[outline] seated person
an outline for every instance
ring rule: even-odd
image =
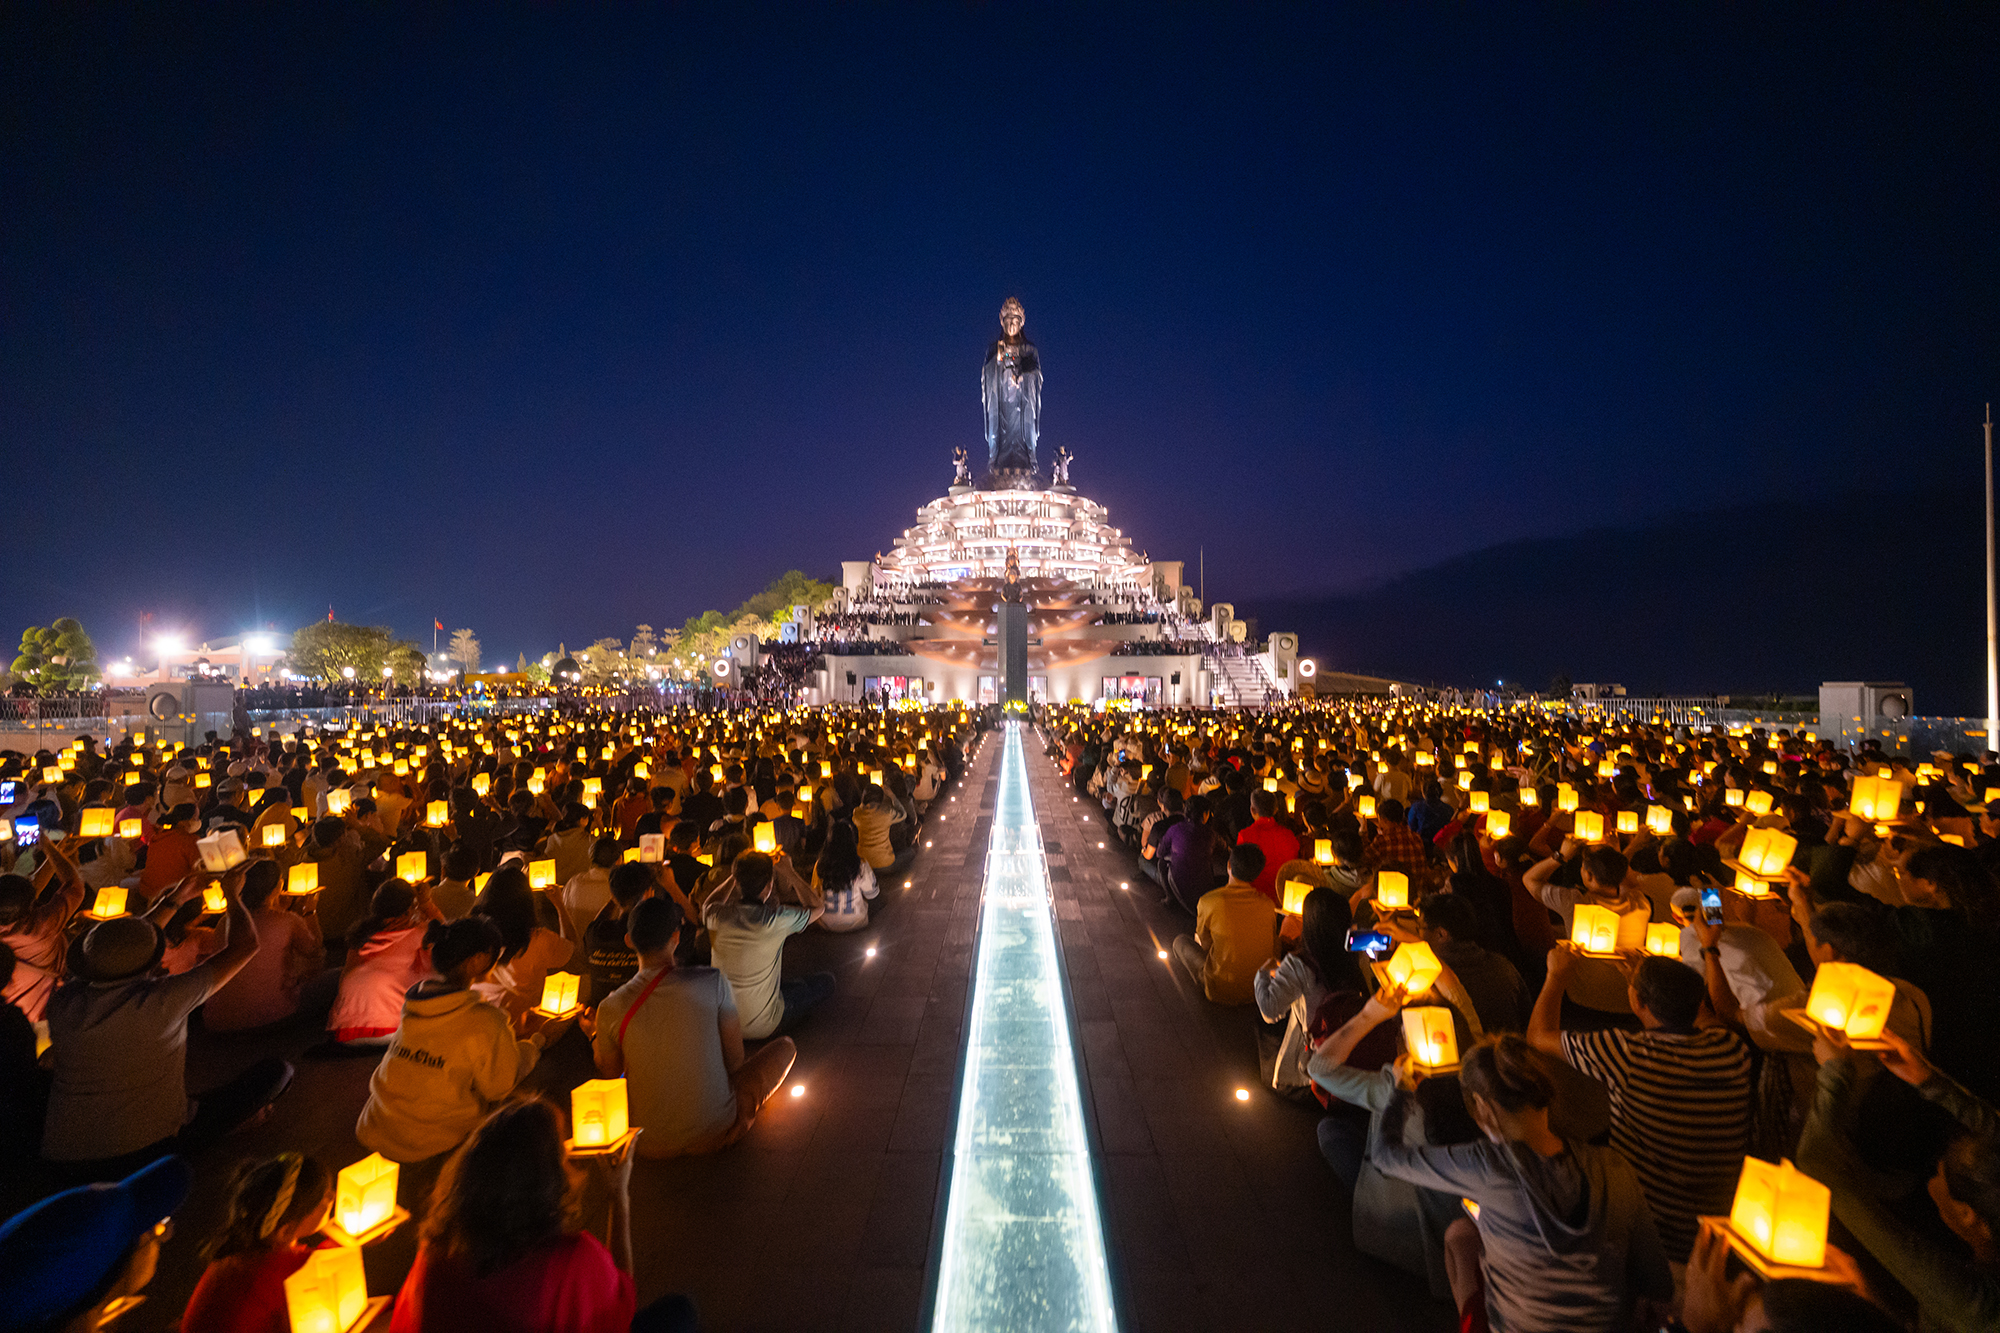
[[[482,999],[473,987],[492,970],[504,947],[499,928],[482,915],[472,915],[453,922],[432,921],[422,940],[431,957],[434,976],[418,984],[405,998],[400,1024],[370,1081],[369,1094],[355,1128],[361,1144],[399,1163],[415,1163],[457,1148],[498,1103],[509,1097],[570,1020],[544,1022],[528,1014],[529,1034],[517,1038],[508,1012]]]
[[[583,972],[588,984],[588,999],[598,1004],[637,974],[639,962],[627,939],[629,913],[638,903],[656,894],[658,885],[654,875],[661,867],[632,861],[613,867],[609,877],[610,900],[583,929]]]
[[[1172,954],[1211,1002],[1229,1005],[1249,1004],[1255,1000],[1255,978],[1275,953],[1280,916],[1271,898],[1254,886],[1265,867],[1264,851],[1254,843],[1239,843],[1230,850],[1228,883],[1203,895],[1197,905],[1195,934],[1178,936],[1172,943]]]
[[[144,1290],[155,1274],[163,1245],[171,1234],[171,1219],[191,1190],[195,1173],[182,1157],[164,1155],[114,1184],[89,1184],[47,1196],[0,1224],[0,1318],[8,1329],[93,1333],[110,1325],[111,1316]]]
[[[1624,855],[1611,846],[1582,844],[1564,836],[1557,852],[1526,871],[1523,881],[1526,890],[1562,919],[1562,938],[1569,938],[1575,906],[1585,903],[1613,910],[1618,916],[1616,947],[1620,950],[1643,951],[1646,926],[1651,922],[1651,901],[1639,886]],[[1626,976],[1617,962],[1599,958],[1580,958],[1571,953],[1567,1001],[1584,1012],[1568,1016],[1572,1027],[1630,1026]]]
[[[789,981],[781,981],[783,946],[789,937],[806,929],[819,915],[804,908],[779,906],[771,900],[773,869],[770,857],[746,850],[733,861],[734,897],[709,906],[705,919],[713,963],[728,976],[742,1015],[743,1036],[754,1041],[795,1028],[807,1012],[833,993],[835,977],[828,971]]]
[[[577,951],[577,944],[539,922],[537,898],[523,866],[510,862],[493,873],[475,903],[474,912],[492,921],[500,930],[504,948],[487,978],[476,985],[483,999],[502,1008],[517,1020],[540,1003],[547,974],[568,964]]]
[[[432,974],[431,961],[423,946],[428,925],[440,918],[422,886],[414,888],[402,879],[389,879],[374,891],[370,913],[351,927],[336,997],[326,1023],[333,1042],[354,1046],[387,1045],[401,1022],[405,998],[411,988]]]
[[[211,996],[202,1010],[203,1025],[211,1032],[238,1032],[280,1024],[299,1011],[307,982],[320,974],[326,952],[310,905],[299,912],[290,911],[278,891],[283,879],[277,862],[261,860],[249,863],[242,896],[258,932],[257,952],[240,972]],[[326,990],[317,989],[318,1004],[326,1004]]]
[[[644,1129],[637,1147],[643,1157],[665,1157],[714,1151],[738,1139],[782,1084],[797,1054],[790,1038],[773,1038],[752,1057],[745,1057],[742,1028],[731,982],[719,968],[678,966],[675,951],[684,922],[677,903],[653,896],[635,905],[628,919],[628,941],[639,959],[639,973],[600,1004],[592,1023],[594,1059],[600,1076],[628,1078],[631,1124]]]
[[[846,932],[864,928],[869,922],[869,903],[878,896],[878,884],[874,871],[860,855],[853,825],[844,822],[833,825],[813,871],[813,887],[822,906],[818,921],[821,928],[832,932]]]
[[[307,1239],[325,1225],[335,1199],[335,1177],[320,1161],[288,1151],[276,1157],[244,1163],[235,1172],[225,1222],[203,1251],[208,1262],[181,1320],[181,1333],[286,1333],[290,1326],[283,1281],[301,1268],[314,1249]]]

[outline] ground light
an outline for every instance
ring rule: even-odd
[[[1055,939],[1046,864],[1029,794],[1019,723],[1008,722],[983,891],[974,986],[958,1100],[949,1189],[930,1326],[934,1333],[1054,1329],[1109,1333],[1117,1327]]]

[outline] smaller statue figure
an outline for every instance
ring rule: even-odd
[[[1052,469],[1052,485],[1061,487],[1070,485],[1069,469],[1073,456],[1067,448],[1059,446],[1054,455]]]
[[[1007,551],[1003,573],[1003,586],[1001,590],[1001,601],[1017,603],[1023,601],[1023,590],[1021,586],[1021,574],[1017,548],[1010,545]]]
[[[969,453],[964,447],[955,447],[953,451],[953,460],[955,472],[953,487],[971,486],[972,481],[969,469]]]

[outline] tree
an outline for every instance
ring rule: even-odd
[[[627,674],[628,662],[623,643],[615,638],[605,638],[573,654],[586,684],[601,685],[609,683],[616,678]]]
[[[64,617],[45,627],[30,627],[23,632],[18,656],[11,665],[11,674],[38,691],[79,690],[99,679],[96,647],[76,619]]]
[[[461,670],[467,674],[477,673],[480,667],[481,645],[471,628],[462,628],[453,631],[445,656],[450,661],[457,663]]]
[[[387,626],[363,627],[332,621],[317,621],[295,632],[288,656],[291,671],[308,678],[324,680],[341,680],[350,667],[357,681],[379,681],[390,651],[396,648],[415,648],[410,641],[396,641]]]
[[[652,626],[643,623],[637,626],[628,649],[629,657],[642,664],[647,663],[659,653],[659,644]]]

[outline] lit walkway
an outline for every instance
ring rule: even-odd
[[[1108,1333],[1115,1328],[1106,1259],[1055,934],[1050,883],[1028,785],[1020,723],[1007,723],[985,876],[978,949],[950,1169],[950,1184],[931,1328],[939,1333],[1056,1330]]]

